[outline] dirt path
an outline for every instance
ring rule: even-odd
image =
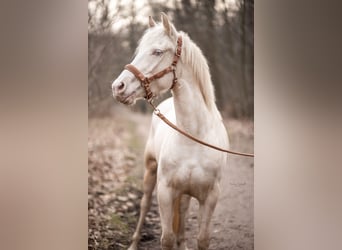
[[[112,171],[119,171],[121,177],[117,175],[112,181],[116,184],[110,184],[110,178],[103,181],[109,184],[110,194],[103,182],[100,186],[96,186],[97,191],[94,192],[94,183],[89,184],[89,203],[92,210],[89,225],[90,229],[89,234],[90,249],[123,249],[127,248],[137,220],[141,193],[141,183],[143,171],[142,160],[144,144],[149,130],[150,116],[133,113],[124,107],[115,110],[112,117],[104,120],[96,118],[89,123],[89,141],[97,140],[92,132],[96,130],[100,133],[106,133],[105,138],[115,137],[116,144],[103,145],[98,149],[93,148],[93,152],[100,150],[112,150],[117,153],[112,157]],[[253,249],[254,236],[253,231],[253,159],[239,156],[230,156],[229,165],[222,168],[221,193],[220,198],[214,213],[212,221],[212,238],[209,249]],[[233,120],[225,122],[230,135],[231,148],[248,152],[253,152],[253,123]],[[160,249],[160,225],[157,202],[154,194],[151,210],[147,216],[146,222],[143,229],[139,249]],[[196,249],[197,221],[197,215],[198,205],[196,200],[192,200],[188,217],[187,230],[188,245],[189,249]],[[99,175],[98,171],[92,171],[102,165],[98,163],[92,162],[89,168],[89,175],[91,180],[93,175]],[[122,155],[118,155],[118,146],[122,152],[126,152],[129,157]],[[98,191],[102,186],[102,191]]]

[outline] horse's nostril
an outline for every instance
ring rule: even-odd
[[[125,85],[124,82],[120,82],[118,86],[118,90],[120,91],[124,89]]]
[[[114,92],[116,92],[118,94],[122,93],[123,91],[124,93],[125,88],[125,84],[122,80],[121,82],[118,82],[114,83],[112,87]]]

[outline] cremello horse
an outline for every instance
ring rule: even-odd
[[[192,141],[170,128],[157,117],[153,115],[151,127],[145,150],[145,162],[144,187],[140,215],[136,230],[133,236],[130,250],[137,249],[140,234],[143,223],[150,206],[152,194],[156,183],[162,230],[161,243],[162,249],[186,249],[185,235],[185,218],[191,196],[199,201],[199,220],[198,249],[208,249],[210,238],[209,228],[212,215],[218,199],[221,168],[227,166],[227,154],[209,148]],[[177,31],[169,21],[166,15],[162,13],[162,22],[157,25],[150,16],[149,23],[150,27],[143,36],[137,49],[135,57],[131,64],[146,76],[151,76],[169,66],[175,53],[177,46],[176,41],[180,35],[182,39],[181,55],[177,63],[175,73],[178,78],[177,84],[172,84],[173,76],[171,72],[151,82],[150,89],[154,95],[159,95],[171,89],[173,97],[161,103],[158,108],[166,117],[190,134],[206,142],[225,148],[229,147],[228,136],[215,102],[215,96],[208,65],[201,51],[185,33]],[[135,75],[130,70],[124,70],[112,84],[113,94],[116,99],[124,104],[131,105],[138,99],[142,98],[146,95],[145,89]]]

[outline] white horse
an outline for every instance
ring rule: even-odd
[[[178,249],[186,249],[185,235],[185,219],[191,196],[199,201],[199,220],[198,249],[208,249],[210,238],[210,221],[219,196],[219,183],[221,175],[221,167],[227,166],[227,154],[201,145],[187,138],[173,130],[157,117],[153,115],[151,127],[145,150],[145,166],[143,194],[140,215],[136,230],[132,238],[131,250],[137,249],[140,234],[143,223],[150,206],[152,194],[156,183],[162,230],[161,243],[162,249],[173,249],[174,245]],[[168,73],[150,83],[150,89],[153,95],[159,95],[171,89],[173,97],[166,100],[157,107],[162,113],[178,126],[190,134],[206,142],[225,148],[229,147],[228,136],[215,102],[214,90],[207,62],[201,51],[185,33],[176,31],[175,27],[169,21],[166,15],[162,13],[162,22],[157,24],[150,16],[149,23],[150,27],[143,36],[137,49],[135,58],[131,63],[145,75],[151,76],[170,65],[174,56],[177,46],[176,42],[178,37],[182,38],[181,54],[174,73],[178,78],[177,84],[172,84],[173,74]],[[128,70],[124,70],[112,84],[113,94],[116,99],[125,104],[131,105],[146,95],[145,89],[135,74]]]

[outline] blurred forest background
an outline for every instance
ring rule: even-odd
[[[95,113],[112,105],[120,105],[112,99],[111,83],[123,69],[124,65],[131,61],[139,40],[148,26],[148,16],[152,15],[156,21],[160,21],[160,12],[164,10],[177,29],[188,33],[191,38],[202,50],[208,61],[214,85],[216,90],[217,104],[223,115],[238,118],[254,119],[254,85],[253,81],[254,67],[254,0],[171,0],[167,1],[153,0],[142,0],[138,1],[126,0],[88,0],[88,97],[89,113]],[[147,109],[144,102],[138,102],[136,109],[145,113]]]
[[[88,7],[88,138],[88,250],[110,250],[125,249],[129,246],[138,218],[140,202],[142,195],[143,163],[142,159],[151,121],[151,110],[144,101],[139,101],[135,106],[127,107],[114,100],[112,96],[111,84],[123,69],[124,65],[131,62],[139,40],[148,26],[148,16],[152,15],[156,21],[160,21],[160,11],[165,12],[178,30],[185,31],[202,50],[208,61],[216,93],[218,107],[223,115],[223,120],[228,131],[232,149],[245,152],[253,152],[254,104],[253,68],[254,58],[253,35],[254,0],[140,0],[88,0]],[[212,249],[241,249],[250,250],[254,248],[253,218],[253,159],[233,157],[230,161],[230,167],[224,167],[222,175],[223,181],[222,196],[213,218],[216,233],[211,242]],[[142,231],[142,239],[139,243],[139,249],[159,249],[161,232],[157,201],[155,196]],[[193,199],[188,222],[190,226],[187,230],[189,249],[196,249],[196,238],[197,206]]]

